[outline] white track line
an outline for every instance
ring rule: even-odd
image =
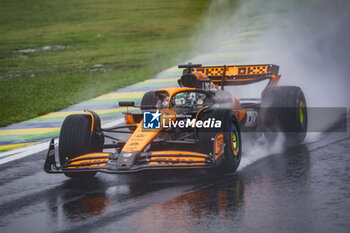
[[[120,118],[120,119],[115,120],[108,123],[101,125],[105,128],[107,128],[115,126],[120,124],[124,122],[124,118]]]
[[[3,164],[22,158],[29,156],[33,154],[41,152],[45,150],[48,150],[49,146],[49,140],[45,142],[31,146],[10,151],[8,152],[0,153],[0,161],[0,165]],[[103,127],[108,128],[108,127],[112,127],[120,124],[124,122],[124,118],[121,118],[105,124],[104,123]],[[55,139],[55,144],[58,143],[58,139]]]
[[[12,150],[5,152],[0,153],[0,158],[15,154],[28,150],[28,148],[30,148],[38,145],[37,143],[36,145],[28,146],[21,148]]]
[[[37,145],[32,146],[25,148],[28,150],[9,156],[2,159],[0,159],[0,164],[4,164],[18,159],[23,158],[28,156],[42,151],[47,150],[49,146],[49,142],[44,142],[46,143],[41,143]]]

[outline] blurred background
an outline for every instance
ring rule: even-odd
[[[107,0],[98,1],[88,0],[54,0],[50,1],[8,0],[1,0],[0,15],[0,126],[29,119],[49,112],[58,110],[82,101],[155,76],[158,72],[182,62],[187,61],[209,64],[272,63],[280,65],[280,71],[283,75],[282,84],[292,84],[301,86],[307,94],[308,102],[314,106],[348,106],[349,40],[349,3],[344,0],[301,0],[283,1],[267,0],[262,1],[254,0],[247,1],[237,0],[187,0],[171,1],[149,0],[145,1]],[[255,86],[248,90],[237,90],[238,97],[242,91],[246,94],[260,93]]]

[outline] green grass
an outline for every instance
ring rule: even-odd
[[[180,0],[174,1],[152,0],[101,0],[97,1],[93,0],[0,0],[0,126],[29,119],[82,101],[152,77],[158,72],[189,57],[190,38],[195,33],[210,0]],[[44,50],[42,46],[62,46],[57,49]],[[37,49],[32,53],[19,51],[24,49]],[[103,68],[92,68],[97,64],[103,64]]]

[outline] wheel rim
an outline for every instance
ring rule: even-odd
[[[306,119],[304,118],[306,118],[305,109],[305,105],[303,101],[300,101],[299,106],[299,118],[301,127],[304,128],[305,123]]]
[[[231,131],[231,142],[233,154],[236,158],[237,157],[239,152],[239,136],[238,131],[236,126],[232,126]]]

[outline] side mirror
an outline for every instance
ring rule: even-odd
[[[134,107],[135,105],[134,101],[119,101],[119,106],[122,107]]]

